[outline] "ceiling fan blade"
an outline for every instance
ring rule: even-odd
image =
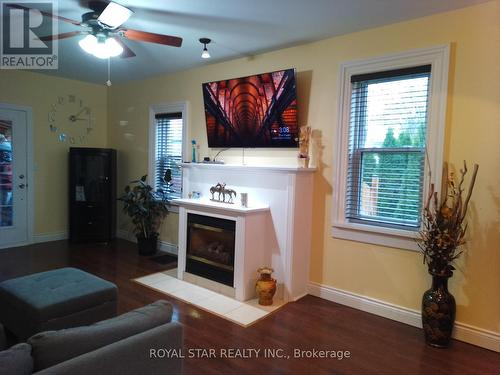
[[[160,44],[177,47],[180,47],[182,44],[182,38],[160,34],[153,33],[123,28],[119,30],[123,33],[123,36],[130,40],[141,41]]]
[[[52,14],[47,12],[41,11],[35,8],[31,8],[16,4],[6,4],[6,6],[12,8],[16,9],[31,10],[31,9],[39,11],[42,15],[60,20],[66,22],[79,26],[82,24],[78,21],[72,20],[68,18]]]
[[[115,29],[120,26],[129,19],[129,18],[134,12],[128,8],[121,5],[112,1],[110,1],[105,8],[98,17],[97,21],[111,29]]]
[[[116,43],[120,44],[123,49],[123,51],[120,57],[123,58],[135,57],[137,55],[118,37],[112,37],[118,42]]]
[[[68,38],[80,35],[87,34],[89,33],[85,31],[73,31],[71,32],[61,33],[61,34],[46,36],[38,38],[43,41],[48,41],[59,40]]]

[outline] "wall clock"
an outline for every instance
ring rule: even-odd
[[[91,108],[85,104],[83,100],[75,95],[68,95],[66,96],[58,96],[57,101],[51,105],[48,115],[49,131],[55,135],[60,142],[66,142],[70,144],[84,144],[92,130],[93,126],[94,120]]]

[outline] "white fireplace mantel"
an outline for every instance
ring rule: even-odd
[[[184,162],[179,164],[183,168],[188,168],[205,169],[227,171],[231,170],[251,172],[262,172],[264,171],[277,172],[309,173],[315,172],[317,168],[304,168],[295,166],[277,165],[264,165],[230,164],[204,163],[192,163]]]
[[[235,213],[242,214],[244,215],[250,213],[264,211],[269,211],[269,205],[261,205],[261,204],[249,207],[242,207],[239,202],[231,204],[232,203],[225,203],[217,202],[206,199],[197,199],[189,198],[185,199],[184,198],[180,199],[175,199],[171,202],[180,206],[187,207],[206,209],[210,209],[216,211]]]
[[[240,223],[241,236],[239,254],[235,254],[235,258],[245,263],[237,268],[245,274],[237,275],[235,270],[235,297],[242,300],[253,298],[253,287],[257,278],[257,268],[263,266],[272,266],[275,271],[274,276],[278,282],[278,289],[282,294],[277,298],[283,298],[285,302],[296,300],[307,294],[307,286],[309,279],[309,264],[311,240],[312,205],[313,181],[315,168],[302,168],[286,166],[259,166],[192,163],[182,163],[183,173],[183,198],[174,202],[180,206],[179,227],[179,268],[185,267],[181,261],[186,255],[187,216],[189,212],[200,213],[204,215],[231,218]],[[210,201],[209,188],[219,182],[224,184],[238,193],[233,205]],[[239,195],[243,192],[248,193],[248,208],[241,207]],[[199,199],[188,199],[188,195],[194,191],[202,194]],[[254,238],[259,239],[258,246],[251,244]],[[178,272],[181,277],[184,270]]]

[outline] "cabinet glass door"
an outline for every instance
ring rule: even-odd
[[[88,155],[82,154],[74,155],[74,165],[73,165],[75,176],[75,191],[73,192],[75,202],[98,203],[104,203],[108,198],[106,185],[109,179],[108,162],[107,155],[103,154]]]

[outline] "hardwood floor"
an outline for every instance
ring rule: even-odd
[[[386,319],[314,297],[307,296],[294,303],[290,303],[265,319],[248,328],[244,328],[192,306],[149,289],[131,281],[131,279],[169,268],[137,255],[135,244],[120,240],[108,245],[71,245],[64,241],[51,242],[24,247],[0,250],[0,280],[69,265],[85,270],[117,284],[119,289],[119,311],[125,312],[160,299],[170,300],[174,307],[174,319],[185,325],[185,349],[202,348],[215,348],[217,354],[222,349],[236,348],[245,349],[262,349],[258,359],[231,359],[221,358],[185,360],[185,374],[359,374],[500,374],[500,354],[457,341],[447,349],[434,349],[425,345],[420,329]],[[351,357],[340,360],[316,358],[304,359],[293,359],[295,349],[304,350],[341,350],[351,352]],[[266,349],[282,349],[291,359],[276,359],[264,358],[262,351]]]

